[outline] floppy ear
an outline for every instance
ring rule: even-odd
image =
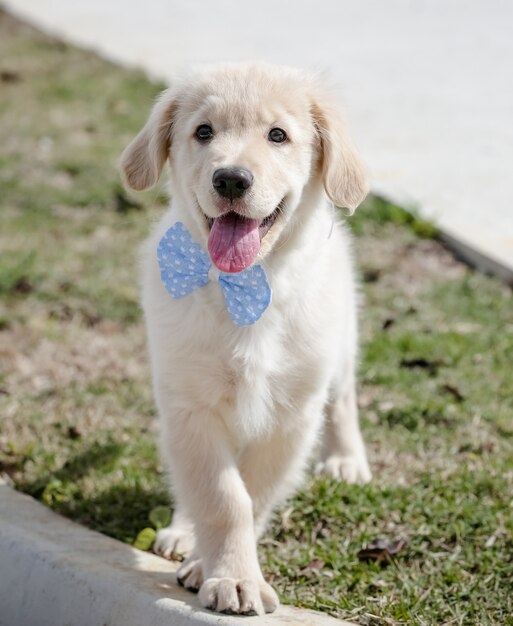
[[[312,104],[312,114],[314,123],[320,143],[321,155],[321,171],[324,187],[328,196],[336,206],[348,208],[352,214],[368,193],[368,187],[365,170],[347,134],[342,115],[334,103],[330,101],[329,96],[322,99],[315,99]]]
[[[160,96],[153,108],[146,124],[124,151],[121,158],[121,166],[126,184],[133,189],[140,191],[151,187],[157,183],[166,160],[168,156],[171,143],[171,134],[173,118],[176,106],[175,99],[171,94],[170,90],[166,90]]]

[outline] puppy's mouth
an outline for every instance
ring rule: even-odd
[[[212,261],[218,269],[224,272],[233,273],[241,272],[252,264],[258,255],[262,239],[266,236],[282,210],[283,204],[283,199],[274,211],[262,220],[254,219],[243,216],[233,211],[228,212],[216,218],[206,217],[209,229],[208,250]]]

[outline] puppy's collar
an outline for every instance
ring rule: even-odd
[[[170,295],[176,299],[181,298],[206,285],[210,280],[219,282],[225,301],[228,312],[233,322],[240,327],[251,325],[258,321],[271,302],[272,293],[263,267],[259,265],[250,267],[239,273],[228,273],[222,272],[212,264],[208,253],[194,240],[189,232],[181,222],[177,222],[167,230],[157,246],[157,257],[162,281]]]

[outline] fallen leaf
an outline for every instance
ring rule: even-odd
[[[30,281],[25,277],[20,277],[13,286],[13,291],[17,293],[23,294],[27,294],[33,291],[34,287]]]
[[[426,370],[432,376],[436,376],[439,366],[443,363],[440,361],[431,361],[421,357],[420,358],[404,359],[401,360],[400,365],[402,367],[410,369],[418,368]]]
[[[406,544],[405,539],[400,539],[392,541],[388,541],[380,538],[376,538],[359,551],[357,556],[360,561],[369,562],[375,562],[385,565],[393,561],[395,556],[403,549]]]
[[[382,329],[385,330],[386,330],[395,324],[396,322],[395,318],[388,318],[386,319],[385,319],[382,325]]]
[[[458,388],[452,385],[448,384],[442,384],[442,389],[451,395],[459,402],[460,402],[464,401],[465,397],[459,390]]]
[[[156,531],[152,528],[146,528],[140,531],[133,545],[136,548],[142,550],[147,551],[151,549],[156,538]]]
[[[72,425],[68,427],[67,433],[67,437],[72,440],[76,440],[81,438],[82,434],[76,426]]]
[[[305,567],[299,570],[298,574],[307,578],[311,578],[317,575],[321,571],[325,564],[322,560],[318,559],[312,559]]]
[[[149,520],[154,526],[158,530],[162,528],[166,527],[170,524],[171,520],[171,512],[168,506],[157,506],[151,510],[149,516]]]
[[[18,72],[9,70],[1,70],[0,73],[0,81],[4,83],[18,83],[21,79],[21,78]]]
[[[381,270],[377,269],[368,269],[363,272],[363,281],[366,283],[374,283],[378,281],[380,279],[381,275]]]

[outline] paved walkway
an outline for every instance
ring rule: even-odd
[[[355,139],[370,167],[374,190],[432,217],[458,246],[489,268],[494,268],[513,281],[513,2],[509,0],[331,0],[283,2],[273,0],[245,3],[234,0],[187,0],[3,0],[6,7],[35,24],[79,44],[90,47],[116,61],[145,68],[153,76],[168,79],[184,65],[199,62],[258,59],[327,70],[340,87]]]

